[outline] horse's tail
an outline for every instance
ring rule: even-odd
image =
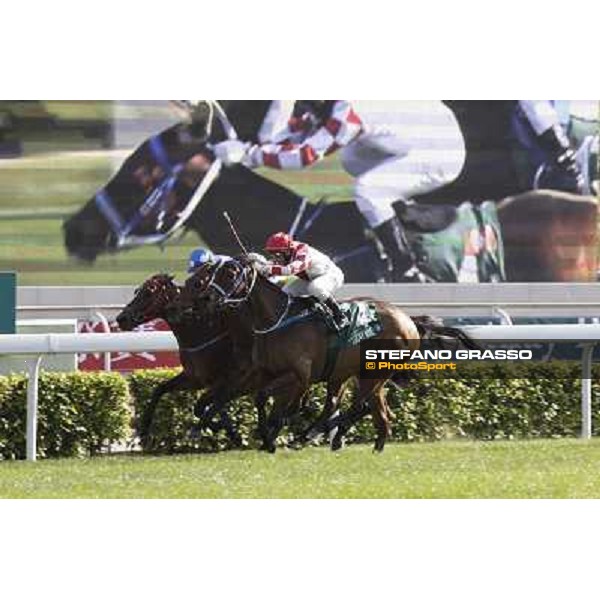
[[[456,327],[444,326],[441,318],[436,318],[425,315],[411,317],[417,328],[422,339],[437,342],[442,342],[446,341],[450,338],[459,341],[466,349],[481,350],[482,348],[477,342],[462,330]]]

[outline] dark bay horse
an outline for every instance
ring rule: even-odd
[[[312,383],[326,380],[328,384],[327,398],[323,415],[312,429],[313,433],[323,428],[339,427],[331,449],[339,449],[345,432],[359,419],[370,411],[377,432],[375,451],[382,451],[391,430],[390,420],[391,412],[385,397],[384,386],[390,377],[375,379],[358,379],[358,392],[349,411],[335,419],[335,424],[326,420],[336,407],[342,386],[348,379],[358,376],[360,371],[360,349],[358,345],[341,349],[331,369],[326,373],[330,333],[321,320],[294,320],[294,316],[306,307],[302,300],[293,300],[279,287],[258,273],[247,259],[242,258],[202,268],[187,281],[182,292],[182,301],[192,303],[207,297],[215,306],[230,308],[228,322],[229,330],[232,338],[253,336],[252,361],[254,370],[262,379],[261,388],[276,397],[267,422],[266,448],[271,452],[275,452],[275,441],[287,418],[301,408],[306,392]],[[423,318],[420,327],[398,307],[390,303],[373,301],[383,330],[376,338],[394,341],[397,348],[418,349],[424,331],[443,330],[443,335],[476,345],[461,331],[455,328],[439,327],[435,321]]]
[[[182,372],[157,386],[154,391],[140,423],[140,437],[145,441],[148,437],[158,402],[165,393],[186,390],[206,390],[195,406],[194,411],[202,426],[209,426],[214,432],[220,428],[224,429],[234,444],[241,445],[241,439],[225,409],[226,400],[222,402],[223,409],[215,410],[215,399],[229,398],[235,387],[230,368],[230,359],[232,351],[232,341],[221,315],[211,314],[200,304],[194,313],[182,311],[179,302],[181,288],[173,282],[173,277],[165,274],[159,274],[151,277],[142,284],[131,301],[117,316],[117,322],[121,330],[129,331],[146,322],[160,318],[167,322],[178,342]],[[259,430],[264,420],[264,401],[257,397],[257,407],[259,414]],[[213,418],[218,414],[218,423],[213,423]]]
[[[278,230],[287,231],[291,229],[302,239],[333,257],[345,273],[347,282],[370,282],[382,280],[386,273],[386,263],[353,202],[307,204],[300,195],[272,180],[240,165],[221,169],[202,195],[202,199],[181,227],[194,230],[216,253],[235,254],[238,250],[222,222],[222,212],[227,211],[235,222],[245,223],[244,237],[248,247],[260,248],[269,234]],[[156,221],[144,219],[146,203],[160,183],[167,184],[170,170],[181,168],[177,183],[165,192],[165,206],[172,205],[172,214],[177,215],[200,186],[213,173],[214,157],[210,146],[227,138],[224,126],[213,112],[208,111],[191,125],[183,123],[170,128],[142,144],[124,163],[119,171],[106,185],[104,201],[99,202],[98,193],[64,224],[65,245],[69,254],[92,263],[100,253],[120,251],[119,234],[136,224],[132,231],[142,237],[158,233]],[[548,190],[526,192],[513,182],[499,194],[498,188],[479,190],[461,175],[460,181],[416,200],[420,203],[443,204],[456,207],[467,198],[476,203],[491,199],[497,202],[502,235],[505,240],[507,280],[512,281],[590,281],[596,278],[597,264],[594,241],[588,235],[578,238],[582,225],[587,233],[595,229],[597,218],[597,200],[591,196],[579,196]],[[220,101],[224,112],[241,139],[253,140],[270,101],[240,101]],[[557,270],[557,258],[568,263],[575,254],[586,257]],[[165,229],[173,224],[166,209]],[[508,194],[512,194],[510,200],[501,202]]]

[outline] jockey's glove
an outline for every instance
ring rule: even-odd
[[[250,144],[237,140],[226,140],[213,146],[213,152],[216,158],[220,160],[225,166],[229,166],[241,163],[245,157],[245,156]]]
[[[266,258],[266,257],[259,253],[255,252],[250,252],[247,257],[253,264],[263,264],[268,262]]]
[[[540,143],[549,158],[544,167],[537,187],[545,187],[582,194],[585,186],[584,178],[576,161],[575,152],[571,149],[569,141],[564,131],[560,125],[554,125],[539,136]]]
[[[254,263],[254,267],[258,273],[268,278],[271,274],[271,269],[269,264],[267,263]]]

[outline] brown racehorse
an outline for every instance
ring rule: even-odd
[[[267,422],[266,449],[275,452],[275,441],[286,420],[301,408],[303,399],[311,383],[326,380],[328,384],[326,405],[317,429],[334,409],[342,386],[350,378],[360,374],[360,347],[356,346],[341,349],[330,372],[325,373],[330,333],[322,320],[294,320],[296,315],[306,309],[305,301],[292,299],[276,285],[259,274],[245,257],[202,268],[185,283],[181,302],[190,303],[206,297],[216,306],[233,308],[238,310],[227,311],[229,331],[235,342],[236,336],[255,336],[252,352],[253,371],[261,380],[262,390],[275,396],[275,401]],[[377,379],[359,379],[358,392],[349,411],[334,420],[338,431],[332,443],[332,449],[340,448],[345,431],[369,410],[377,432],[375,451],[382,451],[391,430],[390,421],[391,412],[385,398],[384,385],[389,377]],[[394,341],[397,348],[418,349],[421,336],[418,325],[397,306],[389,303],[373,301],[383,330],[376,338]],[[441,327],[443,335],[476,345],[460,329]],[[421,329],[435,329],[435,323],[424,320]]]
[[[173,277],[165,274],[158,274],[150,278],[137,290],[133,300],[117,315],[117,322],[121,330],[128,331],[144,323],[159,318],[165,320],[177,338],[183,370],[173,378],[157,386],[141,420],[140,427],[140,436],[143,441],[147,441],[156,408],[160,397],[166,393],[175,391],[208,389],[196,404],[194,411],[202,426],[207,426],[215,431],[221,428],[225,429],[233,443],[240,446],[241,440],[225,409],[226,402],[234,393],[235,385],[231,377],[230,362],[232,342],[221,316],[208,314],[203,305],[196,313],[183,313],[178,302],[181,290],[173,281]],[[259,429],[265,418],[265,399],[257,397],[257,407],[259,414]],[[219,421],[214,425],[211,420],[219,414]]]

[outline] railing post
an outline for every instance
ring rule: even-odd
[[[107,318],[103,313],[99,311],[95,311],[94,314],[99,320],[105,333],[111,333],[110,325]],[[103,365],[104,371],[111,371],[111,352],[106,352],[103,356]]]
[[[492,312],[499,315],[502,323],[506,325],[511,326],[514,324],[511,317],[508,312],[504,309],[498,306],[492,306]]]
[[[35,461],[37,452],[37,420],[39,375],[40,365],[43,357],[41,355],[28,361],[27,407],[26,452],[26,460],[31,461]]]
[[[581,395],[581,437],[584,439],[590,439],[592,435],[592,411],[591,407],[592,397],[592,359],[595,343],[587,343],[583,344],[582,357],[582,372]]]

